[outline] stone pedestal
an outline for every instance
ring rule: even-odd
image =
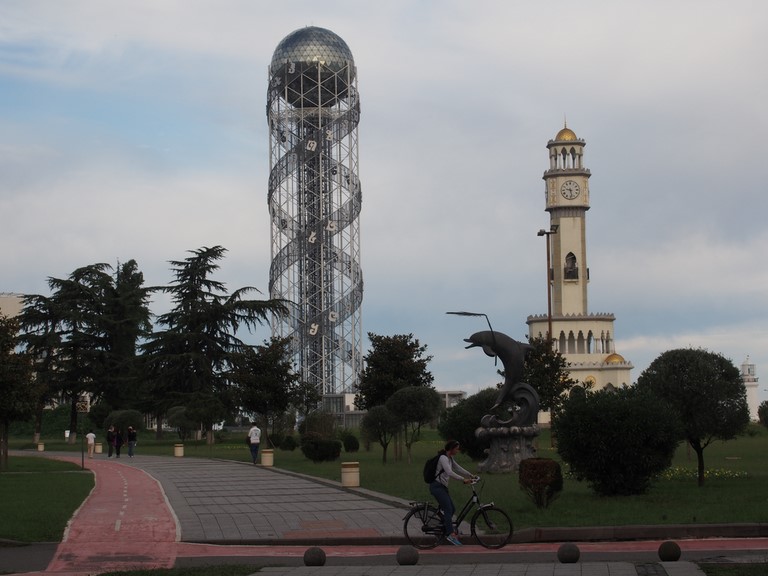
[[[521,427],[515,426],[479,427],[475,433],[478,438],[490,438],[490,446],[487,459],[477,466],[480,471],[486,473],[508,473],[517,471],[522,460],[537,456],[534,441],[539,434],[539,428],[535,425]]]

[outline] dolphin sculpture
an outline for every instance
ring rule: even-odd
[[[522,381],[526,355],[534,348],[529,344],[519,342],[502,333],[491,331],[482,331],[471,335],[466,341],[470,344],[465,348],[481,347],[486,355],[499,358],[504,366],[505,380],[491,411],[496,409],[509,399],[516,405],[517,410],[510,420],[496,423],[507,425],[520,425],[525,426],[534,423],[538,411],[539,399],[535,389]]]

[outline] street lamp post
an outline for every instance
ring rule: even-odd
[[[552,224],[549,231],[542,229],[538,231],[537,236],[546,236],[546,265],[547,307],[548,329],[547,339],[551,346],[553,337],[552,322],[551,281],[551,244],[550,237],[552,234],[556,234],[559,227],[558,225]]]

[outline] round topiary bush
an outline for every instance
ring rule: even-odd
[[[337,440],[328,438],[322,437],[315,433],[308,432],[301,436],[301,450],[305,457],[314,462],[333,461],[337,460],[341,453],[341,442]]]
[[[578,562],[580,555],[580,549],[576,544],[572,543],[565,543],[560,546],[558,550],[557,555],[559,562],[564,563],[574,563]]]
[[[671,562],[678,561],[681,556],[681,548],[675,541],[665,541],[660,544],[658,551],[658,555],[661,561],[666,562]]]
[[[402,545],[398,550],[396,554],[396,558],[398,565],[417,565],[419,558],[419,554],[418,550],[414,547],[409,545]]]
[[[296,440],[293,436],[285,436],[279,446],[281,450],[290,451],[294,450],[298,447]]]
[[[342,441],[343,441],[344,451],[348,453],[353,453],[358,451],[360,446],[359,439],[358,441],[357,437],[350,433],[344,435]]]
[[[309,547],[305,552],[303,557],[305,566],[324,566],[326,561],[326,554],[322,548],[316,547]]]

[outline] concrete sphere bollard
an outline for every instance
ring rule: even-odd
[[[396,558],[398,565],[416,565],[419,560],[419,553],[417,549],[412,546],[408,545],[402,545],[398,550],[396,554]]]
[[[303,557],[305,566],[324,566],[326,561],[326,555],[323,549],[316,547],[311,547],[306,550]]]
[[[562,563],[574,563],[578,562],[580,555],[580,549],[576,544],[572,543],[565,543],[560,546],[558,550],[557,555],[558,560]]]
[[[658,555],[661,561],[666,562],[674,562],[679,560],[681,556],[681,548],[675,541],[665,541],[660,544],[658,551]]]

